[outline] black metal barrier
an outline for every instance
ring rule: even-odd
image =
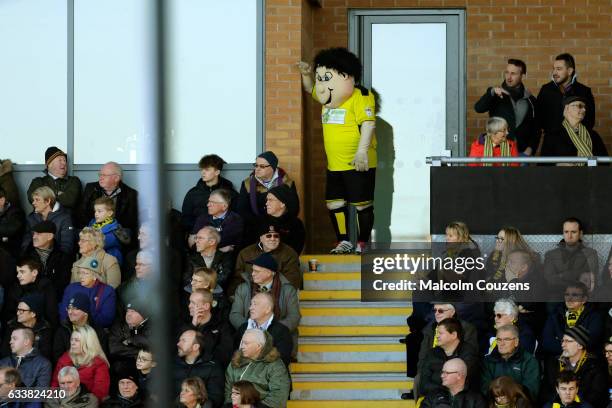
[[[524,234],[561,234],[561,221],[568,217],[577,217],[585,223],[587,233],[598,234],[612,234],[612,169],[608,167],[549,167],[541,166],[519,167],[430,167],[430,198],[430,229],[432,234],[444,234],[446,225],[452,221],[462,221],[467,223],[472,234],[496,234],[501,226],[510,225],[517,228]]]

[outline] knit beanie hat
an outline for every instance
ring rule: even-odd
[[[89,314],[91,309],[91,302],[88,295],[82,292],[77,292],[70,298],[68,303],[68,307],[73,307],[82,311]]]
[[[272,194],[280,201],[286,206],[287,212],[291,215],[296,215],[299,208],[298,199],[296,193],[288,186],[282,183],[282,185],[274,187],[267,192]]]
[[[67,157],[66,153],[62,151],[62,150],[55,146],[48,147],[45,153],[45,164],[47,168],[51,162],[57,157],[62,155],[67,158]]]
[[[586,348],[589,342],[590,338],[590,334],[588,330],[584,326],[578,325],[573,327],[569,327],[565,330],[564,334],[570,337],[585,348]]]
[[[273,170],[276,170],[278,166],[278,159],[276,155],[271,151],[266,151],[257,156],[258,158],[262,158],[264,159],[272,166]]]
[[[44,308],[44,300],[42,296],[33,292],[32,294],[28,294],[23,296],[19,301],[27,304],[31,311],[35,313],[38,319],[43,318]]]
[[[133,310],[137,312],[145,319],[146,319],[150,316],[151,312],[150,308],[145,300],[140,298],[141,297],[137,297],[133,299],[126,305],[126,310],[129,309]]]

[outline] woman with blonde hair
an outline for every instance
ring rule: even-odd
[[[531,255],[532,263],[539,262],[539,257],[529,246],[518,229],[510,226],[507,226],[500,229],[495,238],[495,248],[489,255],[487,259],[486,269],[487,275],[487,280],[492,281],[498,281],[503,280],[508,256],[511,252],[519,249],[527,252]]]
[[[208,396],[204,381],[199,377],[193,377],[183,380],[181,386],[181,391],[179,397],[179,407],[192,408],[212,408],[212,403],[208,400]]]
[[[52,378],[51,387],[59,387],[57,375],[62,368],[66,366],[72,366],[76,367],[79,373],[81,383],[97,397],[99,401],[103,401],[109,394],[110,381],[109,366],[108,360],[101,346],[97,335],[94,329],[87,325],[76,327],[72,333],[70,341],[70,349],[61,356],[58,361]]]
[[[80,281],[79,269],[83,266],[90,268],[95,268],[99,270],[97,278],[103,283],[107,284],[116,289],[121,284],[121,271],[117,259],[113,256],[105,252],[104,247],[105,240],[104,234],[100,231],[90,227],[86,227],[80,231],[78,245],[81,258],[74,263],[72,268],[71,283]]]

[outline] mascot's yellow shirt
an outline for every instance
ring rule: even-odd
[[[354,170],[354,166],[350,164],[354,159],[360,141],[360,125],[365,121],[375,120],[375,100],[371,91],[366,95],[362,95],[360,88],[355,88],[353,94],[337,108],[322,107],[322,119],[324,143],[329,171],[339,171]],[[377,142],[374,134],[368,152],[368,162],[369,168],[375,168],[377,163],[376,148]],[[316,99],[316,91],[313,86],[312,96]]]

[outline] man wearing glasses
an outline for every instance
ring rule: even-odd
[[[444,389],[435,391],[426,396],[421,405],[421,408],[449,407],[464,408],[485,408],[487,405],[483,397],[478,393],[470,390],[466,388],[466,382],[468,370],[465,362],[459,358],[454,358],[447,361],[443,366],[440,376]]]

